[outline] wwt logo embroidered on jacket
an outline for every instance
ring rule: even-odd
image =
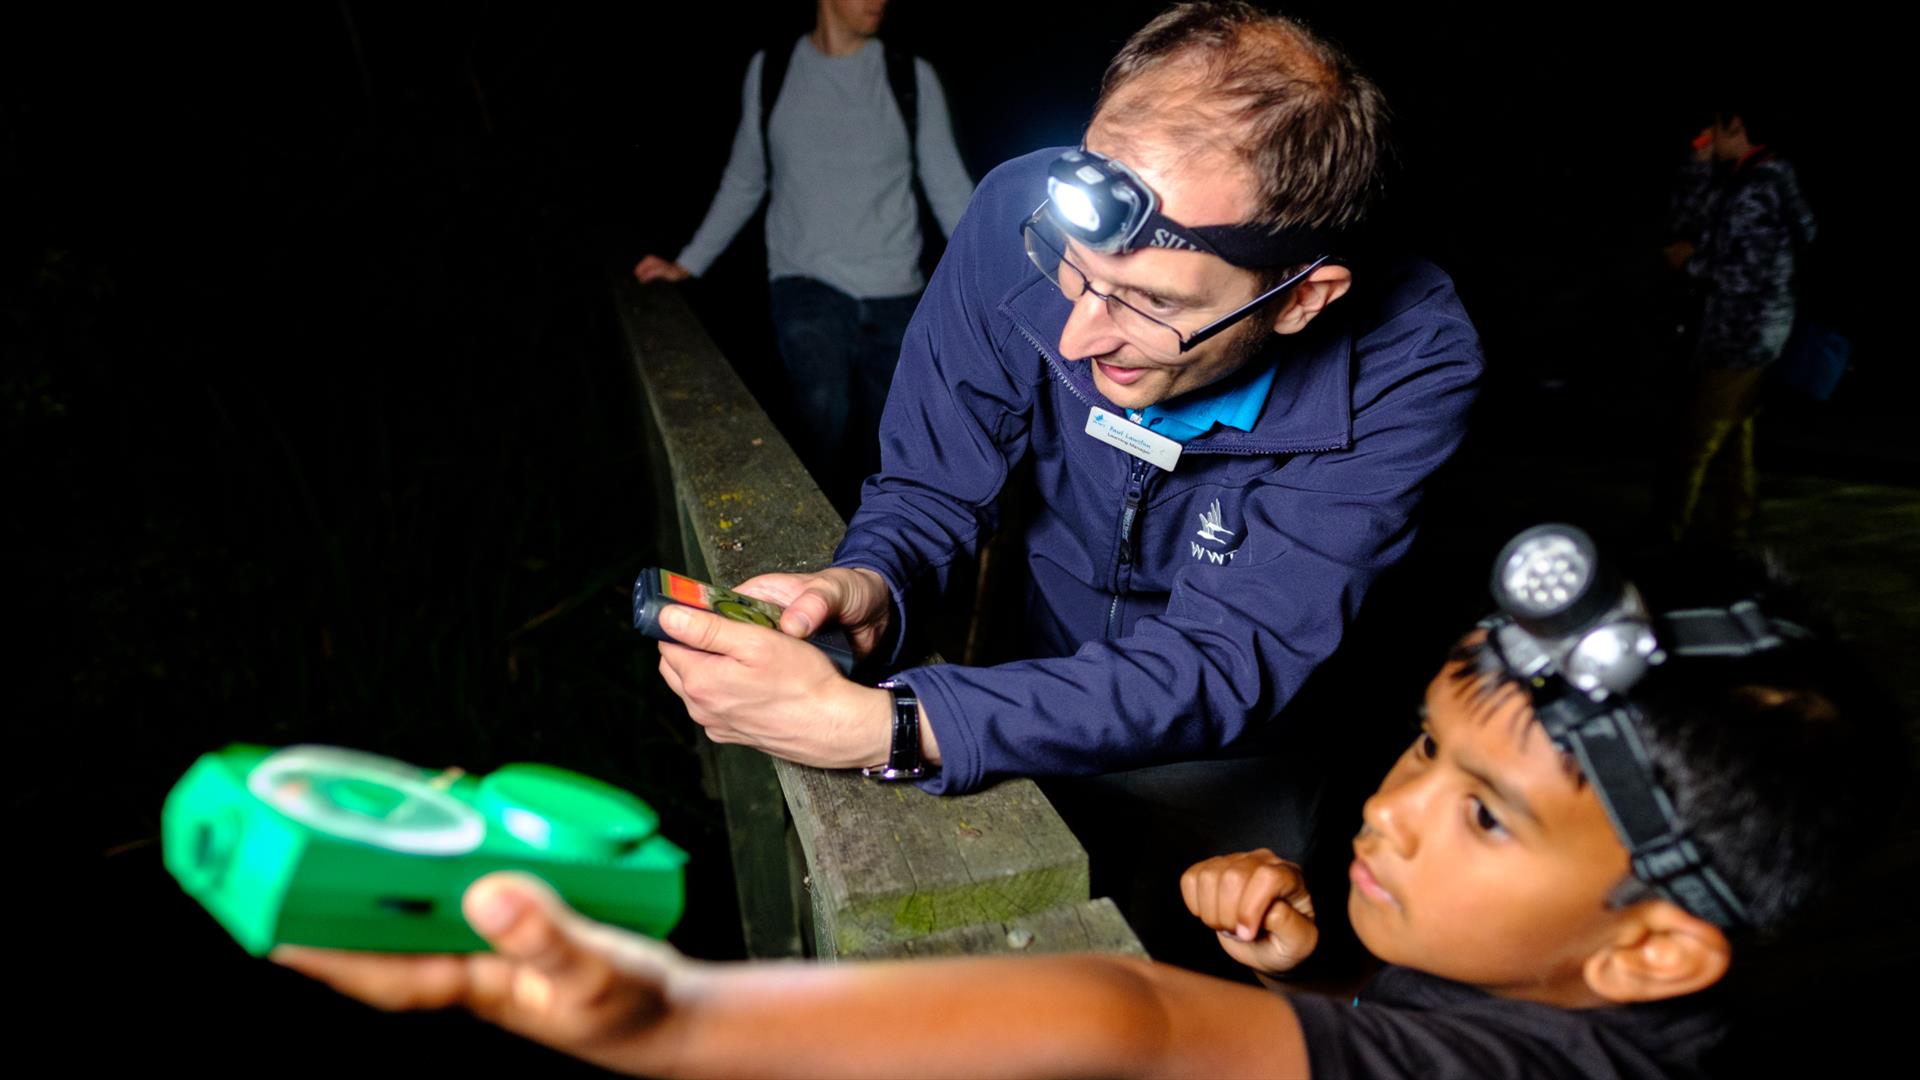
[[[1221,502],[1217,498],[1212,501],[1210,509],[1198,515],[1201,525],[1195,534],[1199,539],[1212,544],[1224,544],[1232,541],[1237,533],[1224,524]],[[1190,540],[1189,544],[1191,556],[1196,560],[1223,566],[1231,560],[1238,550],[1217,551]]]

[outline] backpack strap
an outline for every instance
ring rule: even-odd
[[[918,93],[914,58],[911,54],[883,42],[885,49],[885,67],[888,82],[907,130],[911,181],[913,189],[924,198],[919,175],[917,148],[918,120]]]
[[[918,91],[916,61],[910,53],[887,44],[885,58],[887,78],[907,130],[910,173],[910,189],[914,195],[922,240],[922,270],[930,276],[944,246],[938,221],[920,174],[918,154]]]
[[[760,102],[759,125],[766,176],[770,190],[771,180],[771,157],[768,133],[771,114],[785,80],[793,51],[801,39],[797,38],[784,49],[776,45],[769,45],[763,53],[763,61],[760,77]]]

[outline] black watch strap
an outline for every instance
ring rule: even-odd
[[[877,685],[889,692],[892,698],[893,720],[890,753],[885,765],[862,768],[863,775],[883,781],[913,780],[923,777],[926,771],[921,752],[919,705],[917,698],[910,687],[896,680],[886,680]]]

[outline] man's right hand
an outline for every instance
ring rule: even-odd
[[[871,653],[890,625],[892,598],[888,587],[876,572],[862,568],[833,568],[811,574],[776,573],[757,576],[735,587],[736,591],[785,607],[779,629],[788,634],[803,639],[828,622],[838,622],[847,633],[857,658],[864,658]]]
[[[1236,961],[1264,974],[1277,975],[1291,970],[1310,955],[1319,941],[1313,906],[1301,868],[1266,849],[1220,856],[1195,864],[1182,875],[1181,890],[1188,909],[1219,935],[1222,948]]]
[[[633,274],[640,283],[649,283],[657,281],[678,282],[687,280],[693,276],[691,272],[677,263],[649,253],[634,267]]]

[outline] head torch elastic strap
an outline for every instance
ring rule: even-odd
[[[1810,633],[1796,624],[1766,616],[1754,600],[1739,601],[1725,609],[1687,609],[1663,613],[1658,620],[1658,635],[1667,653],[1674,656],[1742,657],[1781,646],[1788,638],[1805,639]]]
[[[1617,833],[1629,851],[1633,876],[1682,908],[1724,929],[1749,923],[1744,905],[1731,887],[1707,861],[1677,813],[1667,793],[1653,781],[1653,763],[1638,730],[1636,709],[1620,700],[1597,704],[1584,694],[1567,688],[1551,704],[1536,707],[1536,713],[1554,743],[1572,754],[1596,792]]]

